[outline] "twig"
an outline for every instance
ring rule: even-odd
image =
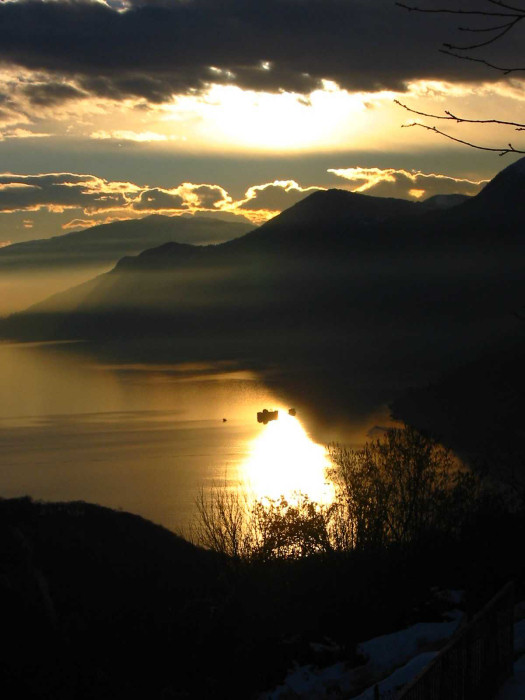
[[[525,8],[517,8],[499,0],[487,0],[492,4],[507,11],[501,12],[490,10],[465,10],[450,8],[431,9],[408,5],[397,1],[396,5],[410,12],[417,12],[427,14],[447,14],[499,18],[504,18],[508,20],[502,24],[497,24],[487,27],[458,27],[458,31],[476,33],[499,32],[484,41],[462,46],[448,43],[444,43],[441,52],[463,60],[468,60],[480,63],[486,66],[499,71],[506,75],[512,72],[525,70],[525,68],[517,67],[510,68],[499,66],[484,59],[478,58],[455,52],[466,52],[493,44],[503,37],[525,19]]]
[[[449,8],[433,9],[423,8],[416,6],[410,6],[400,2],[395,2],[396,5],[410,12],[417,12],[431,14],[445,14],[468,15],[499,17],[515,17],[515,15],[508,12],[502,13],[492,11],[470,10],[462,10]],[[517,12],[525,14],[525,10],[515,9],[517,8],[509,8]],[[500,6],[504,7],[506,6],[502,5]]]
[[[498,29],[502,29],[500,33],[482,42],[464,46],[455,45],[444,43],[444,46],[454,50],[466,51],[483,47],[495,42],[506,34],[518,24],[521,20],[525,19],[525,15],[523,15],[515,18],[511,21],[499,27],[492,27],[479,30],[468,28],[458,28],[462,31],[495,31]]]
[[[492,68],[501,72],[506,75],[512,72],[521,71],[525,71],[525,68],[519,67],[505,67],[499,66],[488,61],[484,59],[454,53],[454,52],[444,49],[440,49],[440,52],[462,60],[467,60],[480,63],[488,67]]]
[[[496,119],[489,119],[485,120],[481,119],[471,119],[458,116],[447,110],[445,110],[444,115],[423,112],[413,109],[396,99],[395,98],[394,102],[409,112],[417,115],[434,119],[453,121],[460,123],[491,124],[515,127],[517,131],[521,131],[525,130],[525,123],[519,123]]]
[[[508,148],[495,148],[483,146],[454,137],[438,129],[434,126],[431,126],[416,122],[417,123],[402,125],[402,128],[411,127],[420,127],[433,132],[453,141],[476,149],[498,153],[499,157],[510,153],[525,154],[525,151],[519,150],[513,147],[511,143],[508,144]]]

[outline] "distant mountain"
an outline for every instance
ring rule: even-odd
[[[0,270],[8,268],[11,273],[16,269],[60,267],[91,267],[115,262],[125,255],[132,255],[170,241],[200,245],[217,244],[245,234],[254,227],[250,224],[216,219],[212,217],[182,216],[173,217],[154,214],[140,219],[128,220],[99,225],[78,231],[45,239],[39,239],[14,244],[0,249]]]
[[[450,194],[446,195],[434,195],[420,202],[420,208],[426,211],[447,209],[458,205],[470,199],[470,195],[456,194]]]
[[[390,397],[407,385],[433,378],[515,330],[514,310],[522,305],[525,294],[523,271],[525,217],[520,192],[525,191],[525,175],[517,164],[499,174],[479,195],[448,208],[427,210],[420,203],[373,197],[340,190],[317,191],[257,229],[220,245],[200,247],[173,242],[121,259],[112,271],[5,320],[0,329],[4,337],[31,339],[81,338],[103,342],[122,340],[128,345],[150,341],[149,359],[163,347],[185,347],[189,355],[253,358],[264,365],[276,361],[288,367],[286,382],[299,366],[307,364],[332,377],[332,400],[347,400],[349,384],[354,392],[360,387],[364,396]]]

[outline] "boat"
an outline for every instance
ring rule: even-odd
[[[269,421],[278,420],[278,410],[272,411],[268,411],[267,409],[263,409],[263,411],[257,412],[257,421],[266,425]]]

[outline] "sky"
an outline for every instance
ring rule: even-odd
[[[417,111],[443,114],[445,110],[466,118],[523,121],[525,70],[504,74],[479,61],[457,59],[440,51],[444,42],[467,44],[495,33],[458,31],[459,26],[480,30],[494,26],[495,17],[410,12],[390,0],[0,0],[0,245],[65,233],[99,223],[160,213],[172,215],[202,212],[261,223],[317,189],[336,187],[374,195],[421,199],[437,194],[478,192],[485,182],[517,158],[466,147],[413,124],[436,122],[410,113],[394,102],[398,100]],[[516,148],[525,148],[525,137],[513,129],[452,122],[437,122],[451,136],[494,148],[512,142]],[[525,37],[525,23],[518,23],[497,42],[468,53],[501,66],[519,66]],[[446,7],[507,12],[487,0],[420,0],[418,7],[429,10]]]

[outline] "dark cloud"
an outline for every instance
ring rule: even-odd
[[[32,83],[25,85],[22,89],[22,93],[26,95],[32,104],[38,106],[51,106],[63,103],[69,100],[82,98],[87,96],[87,94],[71,85],[54,82],[46,83]]]
[[[225,190],[221,187],[217,185],[212,185],[205,184],[197,186],[191,185],[191,194],[197,196],[198,200],[198,206],[207,209],[212,209],[216,204],[230,200]]]
[[[133,209],[144,211],[167,210],[177,210],[183,208],[185,204],[184,199],[178,194],[174,194],[159,188],[153,188],[142,191],[140,195],[133,203]]]
[[[387,0],[266,0],[258,2],[243,0],[212,0],[129,2],[117,0],[108,5],[99,2],[23,0],[0,4],[0,61],[52,74],[55,84],[47,93],[30,92],[34,99],[70,99],[73,93],[56,84],[56,77],[77,81],[80,90],[109,98],[141,97],[156,104],[174,96],[204,89],[210,82],[236,85],[257,90],[276,91],[284,90],[307,94],[321,84],[322,79],[330,79],[351,90],[403,89],[405,82],[414,79],[487,79],[487,70],[473,62],[455,60],[438,52],[441,42],[466,39],[456,31],[457,17],[408,13]],[[484,56],[496,49],[500,62],[514,62],[524,35],[521,25],[495,47],[487,47]],[[438,8],[437,0],[421,0],[421,6]],[[464,0],[461,9],[479,5],[479,0]],[[479,25],[481,18],[471,20]]]
[[[82,208],[86,211],[95,210],[99,211],[108,210],[125,206],[128,202],[124,192],[104,181],[93,176],[87,176],[64,173],[59,174],[33,175],[18,175],[6,174],[0,176],[0,212],[9,212],[25,210],[34,210],[43,207],[58,211],[65,208]]]
[[[227,192],[220,185],[184,183],[172,189],[137,186],[135,183],[110,181],[91,175],[68,173],[50,173],[34,175],[20,175],[4,172],[0,177],[0,212],[9,212],[34,211],[42,209],[57,213],[67,209],[81,209],[87,216],[119,209],[122,216],[126,214],[134,216],[133,212],[178,211],[193,211],[197,209],[203,209],[215,212],[218,205],[228,204],[232,201]]]

